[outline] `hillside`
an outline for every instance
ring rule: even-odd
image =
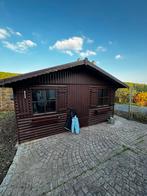
[[[14,73],[6,72],[0,72],[0,79],[10,78],[11,77],[19,75],[18,73]]]
[[[147,84],[135,83],[129,82],[125,82],[128,86],[133,87],[134,90],[136,90],[136,92],[147,92]]]

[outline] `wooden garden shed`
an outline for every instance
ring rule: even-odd
[[[2,80],[0,80],[0,87],[9,87],[13,88],[15,109],[17,124],[17,128],[18,142],[20,143],[25,141],[39,138],[63,132],[65,131],[64,126],[66,119],[67,109],[72,108],[76,110],[78,115],[81,127],[95,124],[106,120],[113,115],[114,109],[114,99],[116,88],[124,88],[128,86],[122,82],[103,70],[87,59],[77,61],[33,72]]]

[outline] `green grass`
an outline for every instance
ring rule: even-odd
[[[13,77],[19,75],[18,73],[14,73],[6,72],[0,72],[0,79],[3,79]]]
[[[138,112],[132,112],[131,118],[129,117],[129,113],[125,111],[123,111],[115,110],[115,114],[119,116],[123,117],[127,119],[134,120],[142,123],[147,124],[147,117],[146,113]]]
[[[143,113],[139,112],[132,112],[132,115],[133,119],[143,123],[147,123],[147,115]]]

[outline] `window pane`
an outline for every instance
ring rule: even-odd
[[[33,113],[44,113],[45,111],[44,102],[33,102]]]
[[[103,105],[109,105],[109,99],[107,98],[103,98]]]
[[[103,98],[98,98],[98,105],[103,105]]]
[[[54,99],[56,99],[56,91],[54,90],[46,90],[46,94],[47,100]]]
[[[98,97],[102,97],[103,96],[103,92],[102,89],[99,89],[98,92]]]
[[[46,112],[52,112],[56,111],[56,100],[49,100],[51,101],[47,101],[46,106]]]
[[[103,97],[107,97],[108,95],[108,89],[103,89]]]
[[[42,100],[42,102],[46,101],[46,97],[45,92],[44,90],[33,90],[32,95],[32,101],[37,101],[41,102]]]
[[[36,90],[32,90],[32,101],[33,113],[43,113],[56,111],[56,90],[47,90],[49,89],[40,90],[34,89]]]

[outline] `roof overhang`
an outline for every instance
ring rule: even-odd
[[[13,87],[14,83],[19,82],[32,78],[42,75],[59,71],[69,69],[75,67],[77,67],[81,65],[85,65],[91,68],[95,71],[102,74],[104,76],[108,79],[112,81],[112,82],[116,84],[117,88],[128,88],[128,86],[124,83],[110,74],[94,64],[95,63],[90,62],[86,57],[86,59],[79,61],[77,61],[61,65],[56,66],[49,68],[44,69],[19,75],[14,77],[9,78],[0,80],[0,86],[3,87]]]

